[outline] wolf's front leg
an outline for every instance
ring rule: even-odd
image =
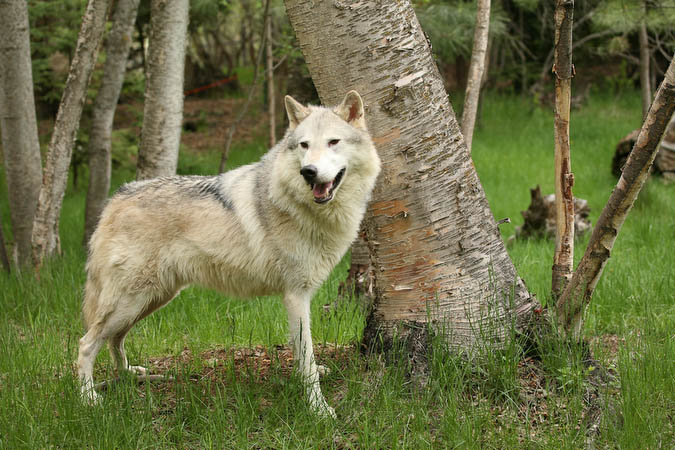
[[[321,391],[319,381],[319,372],[314,357],[310,324],[310,308],[311,294],[297,294],[285,293],[284,302],[288,314],[290,337],[293,347],[294,357],[297,362],[297,367],[303,378],[311,408],[320,415],[335,417],[335,412],[326,402]]]

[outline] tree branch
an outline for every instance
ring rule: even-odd
[[[621,177],[618,182],[602,212],[594,229],[585,253],[576,271],[556,304],[556,312],[559,320],[567,332],[578,338],[583,324],[583,313],[592,296],[622,225],[631,209],[648,175],[659,147],[659,143],[675,110],[675,58],[672,58],[664,79],[649,110],[634,147],[624,167]]]

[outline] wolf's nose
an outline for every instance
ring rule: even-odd
[[[313,165],[308,165],[301,168],[300,173],[303,176],[307,183],[313,183],[318,173],[318,172],[317,168]]]

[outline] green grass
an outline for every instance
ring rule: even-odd
[[[0,273],[0,448],[581,448],[587,444],[585,427],[588,368],[581,363],[581,350],[552,337],[541,341],[542,361],[533,360],[518,343],[503,349],[484,348],[478,358],[468,361],[445,350],[440,339],[433,341],[428,382],[424,385],[408,378],[405,353],[389,364],[359,354],[358,343],[366,320],[358,299],[334,300],[349,261],[344,260],[314,299],[312,331],[317,344],[339,344],[337,351],[319,345],[319,358],[333,370],[321,380],[328,402],[337,408],[338,421],[317,420],[307,409],[300,381],[290,373],[285,356],[286,316],[279,298],[231,300],[201,288],[188,288],[176,300],[135,327],[127,340],[129,360],[175,376],[178,380],[139,386],[127,376],[107,389],[101,406],[91,407],[80,403],[74,365],[82,329],[79,315],[85,254],[81,247],[84,192],[69,190],[64,202],[61,224],[63,255],[48,262],[37,281],[29,274],[21,278]],[[672,337],[675,321],[673,188],[654,178],[648,182],[622,230],[588,312],[586,334],[593,343],[617,342],[618,350],[594,343],[597,357],[616,372],[616,380],[602,390],[602,417],[595,445],[600,448],[668,448],[675,442],[675,350]],[[510,217],[514,223],[501,226],[504,237],[511,235],[529,201],[529,188],[540,184],[544,193],[553,192],[552,113],[518,98],[488,95],[473,149],[474,161],[496,218]],[[595,222],[615,182],[609,170],[614,144],[640,122],[639,95],[633,94],[615,98],[598,94],[572,116],[572,168],[576,176],[575,195],[588,199]],[[508,249],[522,277],[541,300],[548,301],[553,244],[548,240],[511,243]],[[219,155],[184,152],[180,161],[180,173],[215,173]],[[235,358],[234,349],[255,347],[269,357],[269,369],[260,373],[252,361]],[[264,146],[256,143],[232,149],[230,168],[258,158]],[[106,350],[96,359],[96,380],[115,378]],[[6,236],[10,238],[4,180],[0,172],[0,211]],[[115,172],[114,187],[134,176],[130,170]],[[577,261],[588,238],[577,241]]]

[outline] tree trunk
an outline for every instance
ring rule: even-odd
[[[394,336],[412,336],[430,324],[436,332],[443,333],[449,345],[469,349],[477,340],[503,338],[512,322],[527,316],[536,303],[518,276],[507,253],[467,150],[429,47],[410,2],[312,2],[300,0],[286,0],[287,12],[301,47],[311,75],[323,103],[334,104],[350,89],[358,90],[365,99],[368,125],[384,165],[366,219],[367,240],[375,269],[376,297],[364,336],[364,344],[391,343]]]
[[[13,0],[0,3],[0,27],[3,31],[3,36],[0,46],[0,129],[8,189],[11,225],[14,238],[14,259],[18,267],[28,267],[31,261],[31,237],[41,179],[41,161],[34,101],[27,2]]]
[[[103,79],[93,107],[91,129],[88,152],[90,173],[85,210],[84,244],[86,245],[97,224],[110,190],[111,162],[111,138],[114,116],[124,77],[136,17],[140,0],[117,0],[112,19],[112,25],[105,44],[106,59],[103,71]]]
[[[673,58],[641,129],[636,143],[624,167],[620,178],[601,214],[591,236],[587,249],[575,272],[556,305],[558,318],[568,332],[576,337],[580,336],[583,320],[583,312],[590,300],[622,225],[646,179],[659,147],[659,143],[675,110],[675,58]]]
[[[175,174],[177,166],[183,114],[183,93],[185,52],[189,6],[189,0],[151,0],[150,32],[147,65],[147,75],[143,125],[140,144],[137,171],[137,180],[145,179]]]
[[[265,29],[266,37],[265,41],[266,55],[267,92],[268,102],[269,130],[269,148],[272,148],[276,143],[276,113],[275,98],[274,73],[273,53],[272,44],[272,23],[271,16],[268,15],[265,22]]]
[[[6,248],[3,229],[2,228],[2,222],[0,219],[0,263],[2,267],[5,272],[10,273],[11,271],[10,264]]]
[[[65,191],[72,150],[85,100],[86,92],[97,58],[99,46],[103,36],[110,0],[90,0],[85,11],[74,55],[57,115],[46,161],[32,235],[33,259],[36,268],[40,267],[47,256],[52,254],[59,246],[58,224],[62,202]]]
[[[639,65],[641,92],[642,99],[643,121],[646,117],[651,103],[650,65],[650,54],[647,30],[645,18],[642,18],[639,30],[639,46],[640,60]],[[645,15],[646,13],[646,4],[643,4],[643,9]]]
[[[490,0],[478,0],[475,27],[473,47],[466,89],[461,123],[461,127],[467,149],[470,154],[472,147],[472,140],[479,100],[484,69],[486,64],[490,16]]]
[[[556,227],[555,248],[552,272],[552,290],[553,298],[557,299],[572,275],[573,267],[574,241],[574,200],[572,189],[574,178],[571,168],[569,131],[571,92],[571,83],[573,75],[572,48],[573,0],[557,0],[555,15],[555,41],[554,45],[555,99],[554,135],[555,145],[555,195]]]

